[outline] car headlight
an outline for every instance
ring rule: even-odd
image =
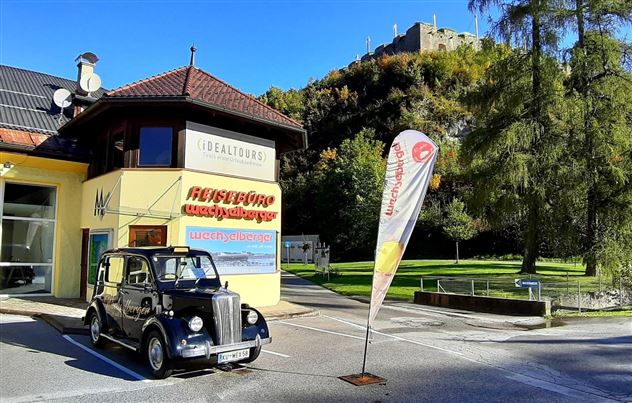
[[[191,331],[196,332],[200,331],[203,327],[203,321],[200,317],[196,316],[192,316],[188,321],[188,325]]]
[[[246,319],[248,323],[252,325],[256,323],[258,319],[258,315],[255,311],[251,310],[250,310],[247,315]]]

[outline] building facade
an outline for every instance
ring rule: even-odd
[[[275,305],[280,299],[280,267],[281,193],[278,183],[278,161],[281,154],[306,147],[306,135],[300,124],[230,86],[191,64],[111,91],[81,92],[76,82],[3,66],[0,95],[12,100],[18,92],[24,98],[49,103],[39,107],[15,100],[13,108],[0,116],[2,172],[2,245],[0,294],[49,294],[60,297],[89,297],[94,286],[99,257],[107,249],[129,246],[184,245],[208,250],[213,255],[222,279],[248,303],[255,306]],[[72,90],[73,105],[60,113],[51,106],[51,90],[29,95],[29,82],[37,82],[33,88]],[[78,82],[87,74],[94,74],[95,58],[79,62]],[[51,120],[37,131],[27,113]],[[25,112],[22,120],[10,113],[15,111]]]

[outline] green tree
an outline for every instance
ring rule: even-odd
[[[471,218],[465,210],[465,204],[457,198],[455,198],[450,202],[446,208],[446,213],[442,225],[445,235],[450,239],[455,242],[456,248],[456,264],[459,264],[459,242],[471,239],[478,233],[474,218]]]
[[[489,81],[493,74],[488,76],[487,89],[483,90],[490,99],[477,98],[479,111],[491,116],[478,115],[481,121],[474,139],[470,141],[470,151],[481,158],[483,149],[495,149],[495,169],[500,170],[490,174],[507,178],[516,193],[515,200],[522,208],[520,213],[525,216],[523,239],[524,251],[521,273],[535,273],[540,241],[540,228],[547,206],[547,187],[551,176],[552,160],[557,154],[559,143],[554,133],[555,129],[551,110],[559,100],[559,72],[556,61],[549,56],[556,50],[561,30],[558,10],[561,2],[554,0],[518,0],[505,2],[500,0],[470,0],[469,9],[485,12],[495,7],[499,13],[496,23],[496,33],[509,43],[521,44],[529,51],[523,55],[517,52],[505,63],[500,64],[501,69],[495,68],[495,82]],[[499,86],[498,80],[507,85]]]
[[[596,276],[599,264],[613,259],[605,257],[611,254],[608,238],[622,231],[630,217],[630,205],[620,204],[630,190],[628,185],[632,179],[629,162],[630,148],[630,118],[631,110],[630,85],[631,75],[624,70],[624,55],[629,46],[614,37],[618,24],[632,21],[632,2],[620,0],[575,0],[573,13],[577,34],[577,41],[571,52],[571,70],[570,85],[578,107],[572,147],[583,164],[581,175],[584,181],[585,215],[585,229],[583,233],[584,259],[586,266],[586,275]],[[611,219],[615,207],[617,218]]]
[[[259,99],[263,102],[292,118],[298,121],[302,121],[304,112],[303,93],[294,89],[292,89],[285,91],[277,87],[270,87]]]
[[[315,173],[318,189],[315,199],[311,203],[317,214],[319,233],[324,235],[324,238],[332,240],[335,250],[342,254],[359,254],[370,258],[375,245],[386,165],[386,161],[382,156],[384,146],[382,142],[373,139],[374,133],[370,130],[363,130],[352,139],[344,140],[336,152],[323,152]]]

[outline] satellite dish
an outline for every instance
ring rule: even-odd
[[[82,77],[80,81],[80,86],[85,92],[90,93],[98,90],[101,86],[101,81],[100,77],[96,74],[86,76]]]
[[[59,107],[63,110],[65,108],[71,105],[72,103],[72,99],[71,92],[68,90],[64,88],[60,88],[55,91],[53,95],[53,102]]]

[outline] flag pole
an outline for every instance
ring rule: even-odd
[[[369,306],[367,318],[367,328],[365,340],[364,352],[362,370],[362,376],[365,375],[367,351],[368,347],[368,342],[370,334],[370,325],[371,313],[373,290],[373,281],[372,279],[371,294],[370,292]],[[377,254],[377,244],[374,253],[374,273],[375,271],[376,262]]]
[[[366,375],[365,374],[366,362],[368,343],[370,331],[370,323],[371,305],[371,301],[370,299],[369,306],[369,310],[367,318],[367,328],[365,341],[364,352],[362,368],[362,376]]]

